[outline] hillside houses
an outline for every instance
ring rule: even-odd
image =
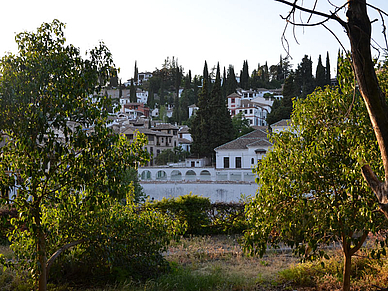
[[[242,113],[246,119],[248,119],[251,126],[266,126],[267,124],[266,120],[267,116],[271,111],[273,101],[277,99],[280,100],[282,97],[281,93],[281,89],[271,90],[266,89],[250,90],[244,90],[240,89],[235,93],[233,93],[227,96],[227,103],[228,109],[232,117],[236,116],[237,114]]]

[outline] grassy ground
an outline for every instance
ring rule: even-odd
[[[342,262],[340,250],[331,252],[331,259],[320,262],[299,264],[299,259],[294,257],[290,252],[273,252],[261,258],[245,257],[238,243],[238,237],[230,236],[204,236],[199,237],[184,238],[179,242],[173,244],[165,255],[172,267],[172,272],[155,279],[142,283],[129,281],[112,286],[106,286],[98,288],[91,287],[87,290],[132,290],[136,291],[145,290],[180,290],[184,291],[211,290],[301,290],[305,291],[314,290],[341,290]],[[384,287],[388,286],[388,261],[386,257],[380,262],[367,259],[362,256],[353,259],[352,290],[378,290],[374,285]],[[0,270],[0,282],[1,290],[28,290],[28,287],[13,272]],[[51,286],[48,290],[86,290],[86,288],[76,288],[69,285]],[[0,252],[9,257],[13,255],[7,247],[0,247]]]

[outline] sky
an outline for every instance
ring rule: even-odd
[[[287,53],[283,47],[281,39],[286,23],[280,16],[286,16],[290,8],[273,0],[197,0],[193,1],[183,0],[112,0],[108,1],[94,0],[69,0],[65,1],[49,0],[14,0],[2,3],[2,15],[0,19],[0,57],[8,52],[17,53],[15,34],[25,31],[34,31],[43,23],[57,19],[66,24],[65,34],[67,41],[85,52],[103,41],[111,51],[115,64],[120,70],[119,76],[124,82],[133,76],[135,61],[140,72],[152,71],[161,67],[167,57],[177,59],[179,65],[183,67],[185,73],[191,70],[192,76],[202,74],[205,59],[210,69],[219,63],[221,68],[233,65],[236,73],[240,73],[244,60],[248,60],[249,72],[266,63],[270,66],[278,63],[281,55],[285,57]],[[326,53],[329,52],[332,74],[335,74],[336,59],[340,44],[330,32],[322,27],[295,28],[296,41],[293,35],[293,31],[290,26],[286,33],[289,44],[289,51],[294,70],[305,54],[311,56],[314,75],[319,55],[322,55],[323,65],[325,65]],[[378,14],[369,9],[370,19],[378,19],[373,24],[374,37],[380,45],[385,44],[381,36],[382,24]],[[349,49],[348,41],[342,28],[332,20],[328,25],[337,36],[345,48]],[[388,12],[388,0],[369,0],[368,3]],[[329,5],[327,0],[318,0],[317,9],[325,12],[333,11],[334,7]],[[343,4],[345,0],[331,0],[330,2],[339,6]],[[307,18],[298,14],[297,19],[306,22]],[[304,0],[305,5],[312,5],[314,0]],[[340,12],[339,16],[346,20],[345,12]],[[320,19],[312,17],[312,21]]]

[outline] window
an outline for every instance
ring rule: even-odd
[[[249,112],[251,115],[253,113],[253,109],[250,109]]]
[[[236,157],[235,160],[235,167],[237,168],[241,168],[241,157]]]
[[[153,135],[149,135],[147,136],[148,140],[149,141],[154,141],[154,136]]]
[[[231,98],[231,103],[235,103],[235,98]]]
[[[224,157],[224,168],[229,168],[229,157]]]
[[[245,108],[244,113],[247,114],[247,110]]]
[[[254,162],[254,158],[251,158],[251,163],[253,166]]]

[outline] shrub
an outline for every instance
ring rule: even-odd
[[[163,213],[167,214],[175,220],[180,222],[186,225],[187,229],[186,234],[204,234],[204,227],[209,226],[210,224],[210,220],[207,213],[211,206],[210,199],[196,195],[194,195],[190,194],[182,196],[175,198],[164,198],[160,201],[155,201],[151,203],[148,203],[146,207],[150,207],[152,209],[157,209]]]
[[[244,211],[245,207],[245,204],[241,202],[216,202],[211,204],[211,209],[207,212],[212,224],[208,227],[208,232],[211,234],[241,234],[246,228],[246,223]]]
[[[178,238],[179,226],[165,215],[157,211],[150,211],[146,209],[139,210],[133,204],[123,205],[116,202],[109,207],[95,212],[87,217],[85,221],[80,220],[80,228],[86,233],[80,244],[67,251],[55,261],[50,270],[50,278],[56,281],[69,281],[89,284],[93,282],[100,282],[104,284],[108,282],[122,281],[130,278],[136,281],[154,277],[169,270],[169,265],[161,253],[166,251],[171,240]],[[57,217],[54,209],[52,213],[53,217]]]

